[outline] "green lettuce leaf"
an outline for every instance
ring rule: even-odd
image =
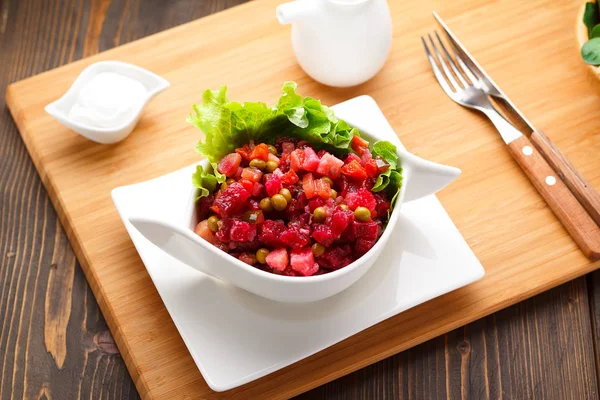
[[[223,183],[226,179],[225,175],[219,173],[216,168],[216,164],[212,164],[213,169],[214,173],[212,172],[205,171],[201,165],[197,165],[196,170],[192,176],[192,182],[194,186],[200,189],[200,193],[198,198],[207,196],[211,193],[215,191],[218,183]]]
[[[373,155],[377,156],[378,155],[383,159],[390,165],[390,169],[396,169],[397,165],[398,156],[397,155],[397,150],[395,145],[388,141],[378,141],[373,144]]]
[[[193,111],[186,120],[201,130],[206,137],[197,143],[196,150],[212,162],[217,163],[225,155],[251,141],[273,143],[277,136],[292,136],[310,142],[318,148],[323,148],[336,152],[347,152],[352,138],[358,131],[343,121],[336,118],[332,110],[325,106],[319,101],[310,97],[303,97],[296,93],[297,84],[293,82],[286,82],[283,87],[282,94],[275,107],[269,108],[265,103],[255,102],[237,103],[227,101],[225,85],[216,91],[207,90],[203,94],[201,104],[192,105]]]

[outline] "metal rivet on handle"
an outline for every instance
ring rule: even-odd
[[[547,176],[545,179],[546,184],[550,186],[553,186],[557,181],[555,177],[553,176]]]
[[[532,147],[528,146],[524,146],[522,149],[523,155],[524,153],[527,157],[528,156],[533,154],[533,150]]]

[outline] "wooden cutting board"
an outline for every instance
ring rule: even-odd
[[[419,37],[436,27],[430,11],[436,9],[485,68],[539,128],[544,129],[591,182],[600,188],[600,136],[596,134],[600,121],[600,98],[594,81],[579,58],[573,28],[580,0],[544,1],[427,0],[390,2],[395,28],[393,48],[387,64],[374,80],[352,89],[333,89],[313,82],[296,64],[289,41],[290,28],[277,25],[274,10],[279,1],[260,0],[175,28],[10,85],[7,90],[7,102],[33,160],[48,191],[140,393],[144,398],[283,398],[293,396],[598,268],[585,259],[507,152],[497,133],[485,119],[452,103],[433,80]],[[297,80],[300,92],[321,99],[330,105],[364,93],[374,97],[408,149],[422,157],[461,168],[464,174],[438,197],[486,269],[487,276],[481,281],[411,309],[292,366],[224,394],[212,392],[201,377],[155,289],[130,240],[110,198],[111,188],[146,180],[183,167],[199,160],[193,148],[201,133],[184,122],[192,103],[200,101],[202,90],[228,84],[231,99],[274,102],[284,80]],[[105,59],[123,60],[145,67],[169,80],[172,86],[150,103],[134,133],[123,143],[108,146],[92,143],[63,127],[44,112],[44,106],[62,95],[86,65]]]

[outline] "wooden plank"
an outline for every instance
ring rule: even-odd
[[[598,392],[587,291],[586,278],[580,278],[439,337],[299,396],[297,400],[312,399],[409,399],[414,398],[437,399],[458,398],[491,399],[505,398],[512,399],[539,398],[576,400],[597,398]]]
[[[43,106],[61,94],[90,59],[25,81],[9,88],[9,102],[27,146],[52,199],[135,380],[143,395],[157,398],[175,395],[220,396],[207,390],[172,324],[163,323],[169,318],[124,232],[107,194],[110,188],[161,174],[192,162],[196,156],[189,150],[198,133],[180,122],[202,89],[228,82],[235,98],[270,101],[276,96],[280,82],[288,78],[300,81],[302,92],[316,96],[331,104],[364,92],[374,96],[408,148],[422,156],[462,167],[465,175],[440,198],[488,271],[486,279],[475,285],[455,292],[384,323],[289,368],[225,395],[239,397],[292,395],[364,366],[591,270],[597,266],[585,260],[510,158],[488,123],[449,103],[434,83],[416,37],[434,26],[428,10],[436,8],[509,94],[540,127],[553,126],[549,134],[595,186],[600,183],[600,175],[595,158],[600,142],[588,133],[597,123],[595,109],[597,101],[580,69],[573,42],[559,33],[569,31],[572,23],[563,17],[576,10],[576,1],[538,5],[534,2],[488,2],[464,0],[451,3],[392,3],[396,28],[393,55],[380,75],[362,87],[334,91],[311,82],[296,65],[289,47],[288,32],[273,21],[274,1],[263,1],[244,6],[106,53],[94,59],[118,58],[136,63],[166,76],[174,85],[151,104],[137,130],[124,144],[109,147],[92,144],[55,125],[43,112]],[[532,23],[540,27],[535,34],[557,39],[536,45],[536,58],[530,57]],[[90,206],[86,189],[92,179],[98,194]],[[117,239],[109,249],[100,236],[108,233]],[[236,74],[235,66],[244,64],[247,75]],[[253,24],[235,23],[247,19],[251,12]],[[214,29],[223,35],[202,35]],[[551,76],[562,78],[549,86]],[[507,31],[505,21],[514,21]],[[97,47],[88,43],[88,52]],[[152,163],[153,169],[139,166]]]

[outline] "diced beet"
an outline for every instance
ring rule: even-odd
[[[311,199],[308,202],[309,211],[312,213],[317,207],[320,207],[325,205],[325,200],[320,197],[315,197]]]
[[[245,242],[249,242],[253,240],[256,235],[256,225],[248,223],[249,222],[238,220],[233,220],[232,225],[230,231],[230,239],[233,241]]]
[[[365,222],[353,221],[353,228],[354,236],[358,239],[376,240],[379,232],[379,228],[377,222]]]
[[[317,172],[322,175],[330,177],[332,179],[336,179],[340,174],[341,168],[344,164],[344,162],[336,157],[328,153],[325,153],[320,160],[319,165],[316,171]]]
[[[304,150],[304,161],[302,165],[302,169],[303,169],[310,172],[316,171],[320,162],[319,158],[315,152],[311,147],[306,147]]]
[[[345,164],[349,164],[354,161],[361,162],[361,158],[357,155],[353,153],[349,153],[345,160],[344,161]]]
[[[310,238],[310,229],[300,227],[298,224],[290,224],[287,230],[280,235],[280,240],[287,245],[293,248],[300,248],[305,246],[309,244]]]
[[[219,163],[217,167],[218,172],[227,176],[228,177],[232,177],[235,175],[242,160],[241,154],[234,153],[230,153],[223,157]]]
[[[298,249],[291,250],[290,261],[291,268],[303,276],[310,276],[314,274],[318,271],[319,267],[315,262],[313,253],[311,247],[306,247]]]
[[[260,242],[271,247],[279,247],[283,245],[283,243],[280,238],[284,231],[287,229],[284,223],[280,221],[270,220],[265,220],[263,224],[259,227],[259,235],[258,237]]]
[[[312,237],[318,242],[327,247],[331,245],[335,239],[335,237],[330,227],[326,225],[322,224],[313,224],[313,230]]]
[[[380,218],[381,217],[385,216],[390,208],[390,202],[385,198],[385,194],[382,194],[382,192],[378,193],[375,193],[374,196],[376,200],[376,211]]]
[[[307,204],[307,200],[305,194],[302,192],[293,198],[292,197],[292,201],[288,203],[288,207],[287,207],[286,211],[291,215],[298,213],[303,213],[304,209]]]
[[[210,208],[214,202],[215,196],[212,194],[209,195],[204,197],[201,197],[198,201],[196,205],[198,220],[203,220],[207,218],[209,214],[210,210]]]
[[[242,167],[238,167],[236,172],[234,176],[233,177],[234,179],[239,180],[241,177],[243,170],[243,168]]]
[[[353,247],[354,251],[354,254],[357,258],[360,257],[366,253],[375,245],[376,241],[377,240],[370,240],[362,238],[358,238],[355,243]]]
[[[294,143],[290,142],[284,142],[281,144],[282,148],[282,152],[285,153],[290,153],[294,151],[295,147]]]
[[[345,195],[345,201],[348,206],[351,210],[355,210],[357,207],[362,206],[367,208],[372,211],[375,210],[376,205],[376,201],[371,191],[365,188],[361,188],[354,192],[350,192]]]
[[[238,258],[241,261],[249,265],[255,265],[253,264],[257,261],[256,260],[255,256],[251,253],[245,253],[247,252],[240,254]]]
[[[302,168],[304,162],[305,156],[304,150],[300,149],[295,149],[290,155],[290,166],[291,170],[298,171]]]
[[[352,248],[348,245],[344,245],[342,246],[332,246],[328,248],[322,256],[317,259],[317,263],[321,266],[330,269],[338,269],[344,267],[352,262]]]
[[[367,147],[367,150],[366,148],[361,156],[361,162],[363,165],[367,163],[368,161],[372,160],[372,155],[369,149]]]
[[[260,182],[261,178],[262,178],[263,172],[256,168],[250,167],[248,167],[243,169],[241,176],[244,179],[251,180],[249,181],[256,182]]]
[[[251,210],[258,210],[260,209],[260,205],[259,201],[258,201],[254,199],[250,199],[248,202],[248,209]]]
[[[266,258],[267,265],[276,270],[280,271],[284,271],[288,265],[289,261],[287,249],[283,248],[279,248],[274,250],[270,251]]]
[[[333,214],[331,221],[331,228],[332,232],[335,236],[339,237],[354,219],[354,213],[351,211],[338,208]]]
[[[253,188],[252,191],[252,196],[257,197],[264,197],[265,193],[266,193],[264,185],[260,183],[255,183]]]
[[[230,236],[230,231],[233,224],[233,220],[230,218],[224,218],[220,221],[220,225],[219,229],[216,233],[216,235],[219,240],[220,241],[224,243],[228,243],[231,241]]]
[[[214,204],[224,216],[230,216],[243,210],[246,205],[246,201],[250,196],[252,194],[239,183],[235,182],[228,186],[225,191],[216,197]]]
[[[275,174],[272,174],[266,181],[265,186],[268,196],[272,197],[280,191],[282,187],[282,182],[280,177]]]

